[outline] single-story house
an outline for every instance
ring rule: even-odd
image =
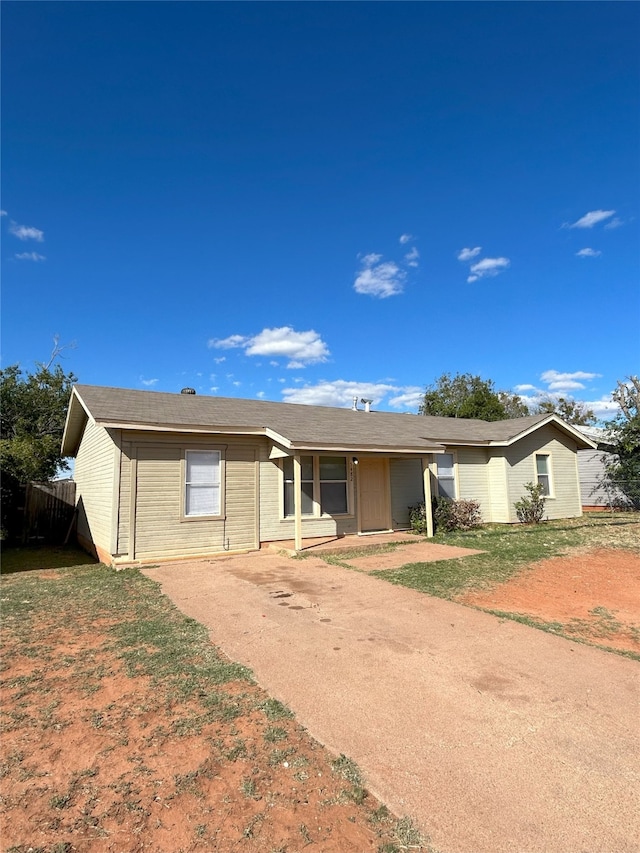
[[[266,543],[293,540],[299,550],[308,539],[409,528],[409,506],[425,500],[430,510],[432,493],[478,501],[484,522],[517,522],[514,503],[525,494],[525,484],[538,481],[545,485],[548,518],[578,517],[582,513],[576,451],[595,446],[583,434],[553,414],[494,422],[369,411],[370,407],[337,408],[195,395],[190,388],[176,394],[83,385],[72,390],[62,444],[63,455],[75,458],[78,541],[108,564],[155,561],[258,549]]]

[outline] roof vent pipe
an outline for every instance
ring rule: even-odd
[[[352,410],[354,411],[358,411],[358,399],[357,397],[353,397]]]
[[[196,393],[195,389],[187,387],[186,387],[182,389],[180,393],[183,395],[195,395]]]
[[[365,412],[369,413],[371,410],[371,405],[373,401],[372,399],[361,398],[361,402],[366,405],[365,406]]]

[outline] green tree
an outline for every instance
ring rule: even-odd
[[[508,392],[496,390],[493,382],[468,373],[452,376],[448,373],[444,373],[431,385],[427,387],[419,413],[425,415],[494,421],[529,415],[528,408],[519,397]]]
[[[605,482],[623,494],[629,506],[640,510],[640,377],[631,375],[626,382],[618,381],[616,390],[612,393],[612,398],[621,408],[610,429],[611,442],[613,454],[610,461],[606,465]]]
[[[578,425],[594,425],[597,420],[593,411],[587,407],[585,403],[577,402],[570,398],[559,397],[557,398],[548,397],[540,401],[537,405],[535,410],[535,414],[556,414],[569,424]]]
[[[48,364],[37,364],[34,372],[25,372],[16,364],[0,370],[0,475],[2,479],[2,527],[6,529],[6,523],[13,509],[18,487],[32,481],[47,481],[52,479],[58,470],[68,470],[68,465],[61,455],[61,441],[71,389],[76,377],[71,373],[65,373],[60,365],[53,365],[61,350],[56,340],[54,350]]]

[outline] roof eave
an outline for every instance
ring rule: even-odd
[[[356,453],[389,454],[415,455],[420,456],[432,453],[445,453],[445,444],[432,444],[420,447],[399,445],[380,445],[357,443],[293,442],[288,445],[295,452],[333,452]]]
[[[61,453],[63,457],[75,457],[77,453],[86,423],[92,418],[88,408],[82,399],[75,386],[72,390],[67,411],[61,444]]]
[[[95,423],[107,429],[117,429],[133,431],[176,433],[220,434],[237,435],[254,435],[263,436],[267,435],[267,429],[262,427],[229,426],[194,424],[152,423],[141,421],[131,421],[104,419],[96,418]]]

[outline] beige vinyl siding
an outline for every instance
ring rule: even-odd
[[[424,501],[424,489],[421,458],[412,458],[410,459],[390,459],[391,500],[392,512],[392,525],[394,529],[409,528],[409,507]]]
[[[76,483],[76,501],[78,508],[77,533],[110,554],[114,500],[114,475],[117,449],[111,434],[105,428],[88,421],[86,425],[76,458],[73,478]]]
[[[483,521],[490,521],[492,511],[490,499],[487,465],[487,452],[485,448],[468,448],[462,447],[456,449],[458,499],[478,501],[480,510]]]
[[[249,445],[229,436],[201,437],[175,435],[159,440],[157,436],[148,440],[133,439],[128,468],[135,474],[130,480],[129,507],[134,500],[135,535],[133,544],[129,536],[128,556],[138,559],[183,557],[257,548],[257,484],[258,470],[257,461],[258,445]],[[223,449],[225,482],[223,518],[184,518],[181,513],[184,484],[182,461],[185,449]],[[121,514],[123,521],[127,514],[123,504]]]
[[[131,461],[133,452],[131,441],[123,441],[121,454],[119,459],[120,471],[117,538],[116,553],[120,555],[127,555],[129,551],[130,506],[132,466]]]
[[[502,449],[488,450],[487,471],[487,484],[489,496],[489,513],[487,518],[483,517],[486,522],[505,523],[510,522],[509,496],[507,472],[507,464]]]
[[[265,445],[261,452],[260,465],[260,542],[268,542],[294,539],[294,518],[282,518],[283,506],[281,468],[277,461],[268,459],[268,449]],[[353,506],[354,516],[349,516],[302,518],[302,538],[325,537],[357,533],[357,522],[355,516],[355,506]]]
[[[550,455],[551,481],[551,496],[546,499],[545,516],[551,519],[575,517],[582,514],[575,444],[571,439],[552,426],[548,425],[525,437],[511,447],[505,448],[510,506],[509,521],[517,521],[517,517],[513,504],[526,494],[525,483],[537,481],[535,454],[541,453]]]

